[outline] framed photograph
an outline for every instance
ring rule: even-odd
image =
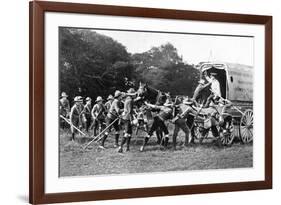
[[[272,16],[267,16],[129,7],[34,1],[30,5],[30,159],[30,203],[50,203],[160,196],[248,190],[265,189],[272,189]]]

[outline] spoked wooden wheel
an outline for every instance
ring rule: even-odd
[[[219,123],[218,127],[220,140],[222,145],[231,145],[235,136],[234,134],[234,130],[233,119],[230,115],[228,116],[224,116],[223,119],[223,123]]]
[[[222,144],[225,145],[231,145],[235,136],[234,133],[233,129],[234,130],[233,125],[232,124],[231,127],[227,129],[223,129],[220,133],[220,139]]]
[[[195,126],[194,129],[194,133],[196,140],[197,138],[200,144],[202,143],[204,138],[206,138],[206,137],[208,133],[209,132],[204,132],[206,131],[202,130],[203,128],[199,126]]]
[[[243,143],[250,143],[253,139],[253,111],[249,109],[247,110],[246,110],[242,116],[240,123],[240,136]]]

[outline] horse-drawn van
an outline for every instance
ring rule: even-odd
[[[220,82],[221,98],[227,105],[223,106],[222,109],[217,109],[220,116],[225,116],[224,117],[230,116],[231,121],[229,125],[225,129],[219,126],[219,119],[218,122],[218,127],[220,131],[220,136],[222,140],[223,144],[231,144],[235,137],[239,137],[243,143],[250,143],[253,139],[253,71],[253,67],[239,64],[208,62],[204,63],[200,63],[197,67],[200,71],[200,79],[203,79],[207,74],[207,76],[211,73],[215,73],[216,79]],[[195,118],[196,136],[202,139],[208,135],[204,128],[206,121],[202,122],[202,118],[198,118],[196,122]],[[201,110],[199,114],[203,113]]]

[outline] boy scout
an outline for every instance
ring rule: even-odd
[[[82,122],[82,118],[83,104],[83,100],[81,96],[76,96],[74,99],[74,103],[75,103],[72,107],[70,113],[71,131],[72,135],[71,140],[74,140],[75,138],[76,129],[72,126],[79,127],[81,127],[80,126]]]

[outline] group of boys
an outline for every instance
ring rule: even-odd
[[[99,148],[105,149],[105,143],[110,131],[114,128],[115,142],[114,147],[118,148],[118,152],[122,152],[126,143],[126,151],[130,151],[130,145],[132,134],[132,126],[134,118],[134,102],[138,100],[136,91],[131,87],[126,93],[116,90],[114,96],[109,95],[106,103],[103,103],[103,99],[99,96],[96,98],[94,106],[92,106],[92,99],[87,96],[85,106],[83,103],[83,98],[77,95],[74,99],[74,104],[70,110],[70,105],[66,93],[63,92],[60,101],[60,114],[69,119],[72,136],[71,139],[75,139],[76,128],[81,129],[82,125],[84,126],[87,132],[93,127],[93,135],[97,136],[97,130],[101,131],[106,130],[103,134]],[[156,105],[145,102],[147,107],[157,111],[153,119],[152,125],[149,128],[141,146],[140,151],[144,151],[144,149],[152,135],[160,129],[164,134],[161,142],[166,148],[169,138],[169,130],[165,122],[170,120],[174,123],[173,142],[173,147],[176,148],[176,139],[179,131],[182,130],[185,134],[185,145],[193,141],[192,136],[190,133],[190,127],[188,127],[186,122],[191,113],[194,117],[198,113],[198,109],[195,105],[195,99],[202,89],[207,87],[203,82],[199,82],[200,86],[193,97],[194,98],[185,98],[181,104],[181,106],[176,107],[177,111],[175,116],[175,102],[174,104],[169,96],[164,104]],[[220,89],[216,79],[211,74],[208,85],[210,85],[213,91],[211,96],[207,100],[206,104],[209,104],[211,100],[221,96]],[[124,132],[120,145],[119,143],[119,139],[121,127],[124,127]],[[61,126],[65,127],[65,123]]]
[[[83,104],[83,98],[80,96],[76,96],[74,99],[74,105],[70,108],[70,104],[67,98],[68,97],[64,91],[60,100],[60,113],[64,118],[69,118],[71,131],[72,135],[70,140],[75,140],[75,135],[78,129],[80,130],[83,126],[87,132],[93,127],[93,135],[96,136],[98,129],[100,132],[106,129],[102,138],[99,148],[104,149],[105,147],[105,142],[112,127],[115,131],[115,142],[114,147],[118,147],[118,152],[123,152],[123,148],[126,143],[126,151],[130,151],[130,144],[132,133],[133,107],[134,99],[136,98],[137,94],[133,88],[131,88],[125,93],[118,90],[115,91],[114,96],[109,95],[106,103],[103,103],[103,100],[101,96],[98,96],[95,101],[95,103],[92,107],[92,99],[89,97],[86,98],[86,105]],[[124,125],[124,134],[121,142],[119,145],[119,139],[121,124]],[[62,124],[62,129],[66,126]],[[125,98],[124,102],[121,101]]]

